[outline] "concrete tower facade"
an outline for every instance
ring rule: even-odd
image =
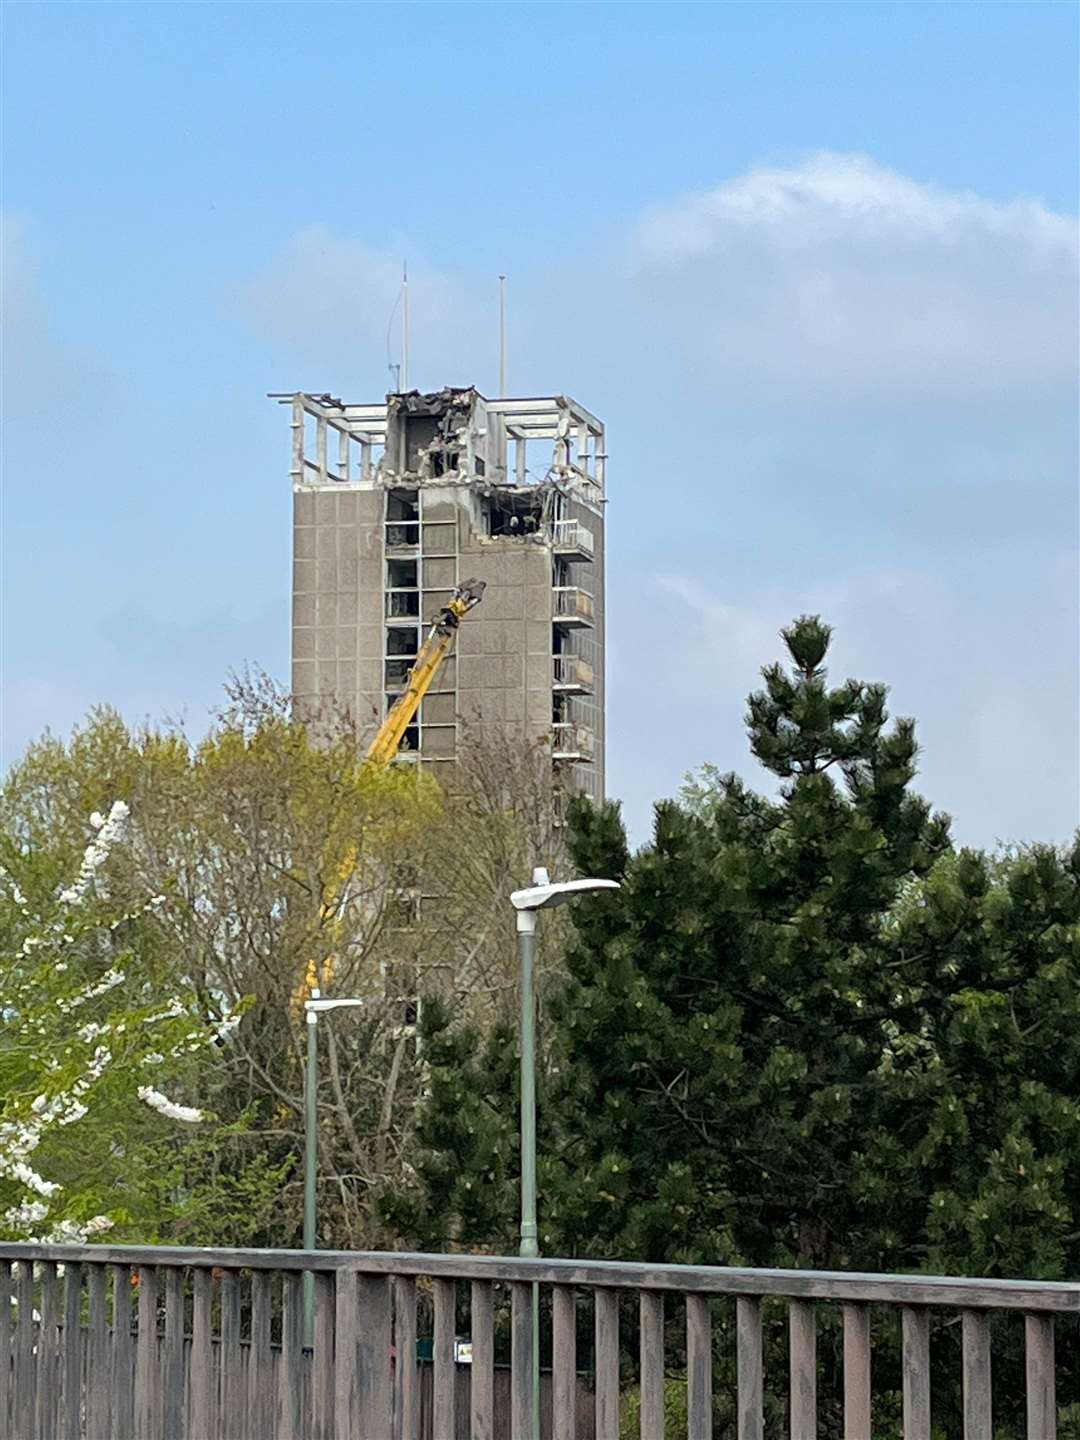
[[[459,583],[474,577],[487,583],[483,603],[463,621],[456,646],[402,746],[435,766],[451,764],[462,740],[462,723],[473,721],[548,744],[563,787],[601,798],[604,792],[604,527],[606,458],[602,423],[567,396],[491,400],[467,388],[393,394],[375,404],[347,404],[328,395],[297,394],[286,398],[292,408],[294,521],[292,688],[297,703],[310,714],[331,700],[373,730],[401,690],[427,627]]]

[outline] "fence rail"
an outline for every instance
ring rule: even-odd
[[[930,1440],[933,1326],[958,1319],[963,1440],[993,1440],[993,1315],[1011,1315],[1024,1352],[1020,1366],[1028,1440],[1056,1437],[1055,1323],[1069,1370],[1075,1370],[1080,1284],[444,1255],[3,1244],[0,1252],[0,1440],[427,1440],[529,1440],[534,1422],[534,1285],[542,1295],[542,1440],[618,1440],[629,1403],[637,1408],[641,1440],[675,1440],[665,1420],[670,1342],[676,1336],[688,1440],[765,1440],[767,1396],[778,1396],[791,1440],[835,1433],[847,1440],[872,1440],[874,1320],[897,1313],[904,1440]],[[839,1327],[841,1407],[823,1430],[819,1337]],[[732,1344],[737,1405],[730,1421],[714,1430],[713,1388],[721,1340]],[[765,1375],[765,1310],[786,1307],[786,1373]],[[302,1272],[314,1273],[314,1345],[303,1346]],[[430,1335],[430,1356],[418,1362],[418,1341]]]

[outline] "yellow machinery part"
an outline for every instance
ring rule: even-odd
[[[472,579],[459,586],[432,626],[409,673],[406,688],[391,707],[369,747],[366,760],[382,769],[397,756],[401,741],[437,675],[452,646],[460,621],[482,598],[486,582]],[[343,890],[355,868],[356,852],[353,848],[347,855],[332,888],[324,899],[320,911],[320,923],[338,907]],[[309,964],[302,988],[294,999],[297,1012],[302,1012],[304,999],[320,984],[313,959]],[[324,985],[332,978],[334,955],[327,956]]]
[[[367,755],[368,761],[382,767],[390,763],[396,755],[405,732],[413,720],[424,697],[430,688],[451,648],[460,621],[482,598],[485,583],[474,579],[466,582],[457,589],[432,626],[409,673],[406,688],[391,708],[372,742]]]

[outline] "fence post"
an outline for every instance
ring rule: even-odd
[[[815,1314],[812,1304],[806,1301],[792,1299],[789,1304],[790,1371],[790,1428],[791,1440],[817,1440],[817,1375]]]
[[[1053,1316],[1030,1313],[1025,1316],[1027,1430],[1028,1440],[1056,1440],[1055,1362],[1055,1341]]]
[[[989,1316],[985,1311],[965,1310],[962,1317],[964,1440],[992,1440],[991,1401],[991,1372]]]
[[[688,1440],[710,1440],[712,1432],[712,1379],[711,1318],[707,1296],[692,1294],[686,1296],[688,1395]]]
[[[356,1440],[359,1430],[358,1337],[358,1298],[357,1275],[355,1271],[342,1269],[337,1272],[336,1284],[334,1368],[335,1432],[336,1440]]]
[[[844,1440],[871,1440],[871,1346],[870,1313],[868,1305],[847,1303],[843,1307],[844,1345]]]
[[[738,1420],[738,1440],[763,1440],[764,1434],[763,1350],[762,1335],[761,1302],[757,1296],[739,1296],[736,1301]]]
[[[107,1295],[107,1272],[104,1265],[95,1263],[89,1266],[88,1280],[89,1302],[89,1339],[87,1355],[86,1394],[86,1427],[88,1436],[111,1435],[111,1416],[112,1382]]]
[[[392,1414],[392,1374],[391,1370],[392,1322],[389,1282],[385,1276],[360,1274],[358,1284],[360,1330],[357,1357],[360,1440],[389,1440],[388,1422]]]
[[[527,1282],[513,1282],[512,1287],[511,1423],[511,1440],[532,1440],[533,1408],[533,1368],[532,1364],[533,1324],[532,1285]]]
[[[663,1292],[643,1290],[640,1296],[640,1440],[664,1440],[664,1396],[665,1380],[664,1353],[664,1305]],[[576,1440],[571,1433],[566,1440]]]
[[[492,1289],[489,1282],[474,1281],[471,1286],[471,1324],[472,1362],[470,1376],[471,1440],[493,1440],[494,1413],[494,1338]],[[414,1440],[414,1435],[410,1432],[400,1440]],[[558,1431],[554,1440],[559,1440]]]

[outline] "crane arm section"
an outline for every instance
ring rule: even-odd
[[[482,598],[486,583],[473,578],[460,586],[434,622],[409,672],[407,687],[394,703],[374,738],[367,753],[368,762],[382,768],[394,759],[404,734],[452,647],[460,621]],[[341,907],[343,894],[356,865],[357,849],[352,845],[346,855],[337,875],[328,888],[320,909],[320,925]],[[310,961],[304,983],[293,997],[296,1014],[302,1014],[304,1001],[320,982],[314,961]],[[330,978],[335,967],[335,955],[330,955],[326,962],[326,980]]]
[[[406,688],[392,706],[374,738],[367,753],[368,761],[380,767],[389,764],[397,753],[402,739],[452,647],[461,619],[481,601],[486,582],[472,579],[459,586],[432,626],[409,673]]]

